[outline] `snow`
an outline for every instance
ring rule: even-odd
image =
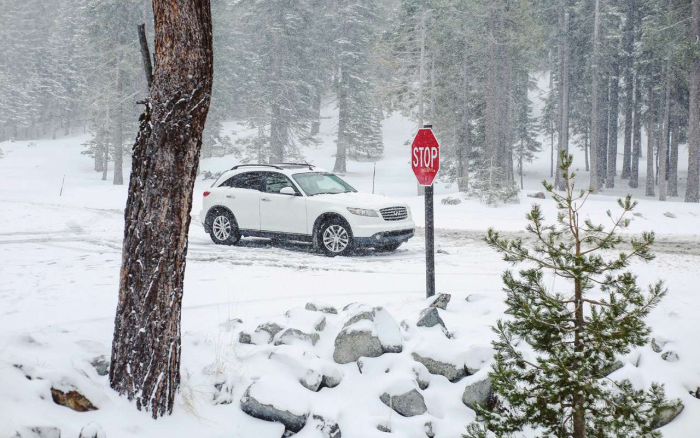
[[[259,239],[244,240],[238,247],[214,246],[194,215],[190,232],[182,321],[182,383],[173,415],[156,421],[110,389],[107,376],[98,376],[90,361],[101,354],[109,358],[116,303],[127,186],[114,186],[92,170],[92,160],[80,153],[88,135],[49,140],[0,144],[5,156],[0,159],[0,438],[30,427],[59,427],[62,436],[75,437],[90,423],[100,424],[109,438],[154,436],[243,437],[281,437],[283,426],[251,418],[240,410],[239,401],[252,381],[256,390],[285,404],[287,408],[315,413],[338,422],[344,437],[386,437],[375,426],[387,423],[397,437],[422,437],[425,422],[430,420],[438,437],[459,436],[475,414],[460,401],[469,377],[453,383],[433,374],[424,395],[428,413],[405,419],[380,402],[379,394],[395,383],[414,378],[410,353],[418,348],[486,371],[490,357],[491,326],[504,314],[501,272],[509,266],[480,241],[488,227],[515,233],[523,231],[526,212],[534,200],[524,195],[541,190],[538,181],[549,176],[548,150],[526,169],[525,189],[519,203],[492,208],[467,199],[455,207],[439,203],[442,196],[457,196],[455,187],[441,182],[436,187],[436,291],[453,294],[447,310],[439,312],[453,338],[448,340],[439,329],[415,328],[415,321],[426,304],[422,231],[395,253],[377,254],[368,250],[351,257],[327,258],[313,254],[309,245],[276,246]],[[657,260],[632,266],[642,286],[664,278],[670,293],[648,319],[654,337],[665,342],[660,354],[646,346],[633,350],[613,377],[628,378],[640,388],[655,381],[665,384],[668,397],[680,397],[686,407],[679,417],[661,431],[669,438],[695,437],[700,426],[700,401],[687,394],[700,386],[700,346],[697,341],[699,295],[697,278],[700,206],[675,199],[665,203],[643,198],[644,180],[634,192],[641,200],[628,233],[656,230],[660,246]],[[317,345],[239,345],[238,334],[242,329],[250,333],[261,323],[273,320],[309,333],[316,319],[301,310],[307,302],[324,302],[340,310],[351,301],[384,308],[395,321],[407,321],[409,330],[386,329],[382,311],[374,321],[380,335],[394,342],[401,336],[403,352],[365,360],[362,375],[355,364],[337,365],[332,360],[333,341],[351,310],[334,315],[315,312],[329,321]],[[406,143],[416,129],[412,124],[396,114],[384,122],[386,157],[377,163],[376,192],[406,199],[418,224],[422,225],[422,198],[418,198]],[[331,105],[325,106],[319,147],[306,150],[310,162],[332,169],[335,122]],[[51,402],[50,386],[75,387],[99,408],[96,412],[78,413]],[[337,388],[322,388],[317,394],[294,384],[309,368],[320,373],[336,373],[344,378]],[[372,191],[373,163],[350,162],[345,178],[360,191]],[[587,205],[592,219],[604,221],[607,208],[615,211],[615,199],[628,190],[618,189],[593,196]],[[203,160],[200,169],[215,171],[229,168],[237,163],[226,157]],[[229,404],[214,404],[215,384],[223,382],[230,387]],[[197,180],[193,212],[200,210],[201,193],[213,182]],[[550,220],[555,218],[552,200],[537,200]],[[671,350],[678,354],[678,362],[662,361],[661,354]],[[273,350],[290,360],[270,360]],[[566,284],[549,279],[551,288]],[[243,129],[231,121],[226,129]],[[582,183],[587,181],[587,172],[579,172]],[[291,308],[290,322],[283,316]]]

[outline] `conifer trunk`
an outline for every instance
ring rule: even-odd
[[[654,86],[649,86],[649,102],[647,128],[647,150],[646,183],[646,196],[655,196],[654,185],[655,187],[654,160],[654,141],[656,134],[655,124],[656,122],[656,110],[657,98],[654,92]]]
[[[616,55],[612,65],[610,92],[609,127],[608,146],[607,167],[606,188],[614,188],[616,172],[617,160],[618,122],[619,104],[619,86],[620,64],[619,55]]]
[[[565,184],[561,171],[561,151],[568,151],[569,117],[569,85],[570,81],[569,74],[569,24],[570,18],[568,0],[560,0],[560,30],[562,34],[559,49],[560,71],[559,79],[560,83],[560,102],[559,109],[560,122],[558,132],[559,133],[558,144],[557,165],[555,177],[555,187],[559,190],[564,190]]]
[[[670,115],[671,107],[670,103],[671,97],[671,70],[670,57],[668,58],[666,68],[666,76],[665,93],[664,106],[663,125],[659,147],[659,201],[665,201],[667,196],[667,169],[670,129]]]
[[[123,122],[122,118],[123,108],[121,101],[121,97],[123,93],[123,73],[121,64],[123,55],[120,53],[117,69],[117,79],[116,90],[117,96],[120,96],[120,100],[117,104],[114,127],[115,131],[114,142],[114,158],[113,181],[113,185],[123,185]]]
[[[584,352],[584,343],[583,339],[585,322],[583,304],[584,306],[582,280],[579,276],[574,279],[575,328],[574,337],[574,347],[577,353]],[[585,401],[583,395],[578,393],[573,396],[572,404],[573,416],[573,438],[586,438]],[[576,247],[576,265],[580,266],[583,258],[581,254],[582,250],[581,246],[581,242],[577,233],[573,231]],[[576,213],[572,211],[570,206],[570,210],[569,217],[575,217]],[[579,371],[577,369],[572,372]]]
[[[688,144],[689,154],[687,188],[685,198],[685,202],[700,202],[700,59],[696,56],[692,63],[690,68],[689,89],[689,115]],[[692,0],[691,36],[690,40],[697,51],[700,41],[700,0]]]
[[[591,119],[590,164],[590,179],[589,186],[593,193],[598,193],[598,172],[599,168],[598,163],[599,157],[600,135],[600,125],[599,106],[600,102],[599,91],[599,58],[598,54],[599,50],[600,32],[600,18],[599,13],[600,5],[600,0],[595,0],[594,19],[594,35],[592,61],[592,65],[591,84],[592,88],[591,99]]]
[[[180,381],[181,325],[181,308],[193,188],[198,169],[203,130],[209,107],[213,75],[212,26],[209,0],[153,0],[155,27],[155,71],[145,115],[141,116],[140,130],[136,141],[126,210],[121,272],[109,377],[111,387],[120,394],[136,401],[136,408],[151,412],[154,419],[172,412]]]
[[[623,161],[621,179],[630,179],[632,160],[632,145],[633,125],[634,103],[634,58],[633,54],[634,44],[634,14],[636,6],[636,2],[631,0],[627,6],[626,17],[623,39],[624,73],[625,91],[624,128]]]
[[[641,103],[641,80],[637,71],[635,80],[633,110],[633,135],[632,154],[631,167],[629,179],[629,186],[632,188],[638,188],[639,163],[641,152],[641,113],[640,109]]]
[[[346,172],[348,138],[348,117],[349,119],[348,109],[349,101],[348,103],[349,73],[347,67],[343,65],[341,68],[341,73],[340,88],[338,98],[339,117],[338,124],[338,134],[336,158],[334,166],[334,172],[342,173]]]
[[[678,197],[678,176],[677,178],[678,160],[679,155],[678,152],[680,130],[681,128],[680,124],[673,120],[671,120],[672,132],[669,159],[668,197]],[[675,102],[673,105],[674,120],[677,116],[677,110]]]

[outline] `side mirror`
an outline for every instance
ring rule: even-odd
[[[296,196],[296,194],[295,190],[291,187],[285,187],[281,189],[279,193],[282,194],[287,195]]]

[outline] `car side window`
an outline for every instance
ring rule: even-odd
[[[266,172],[265,190],[264,191],[268,193],[274,193],[279,194],[282,189],[286,187],[290,187],[294,190],[297,195],[300,195],[297,189],[288,177],[280,173]]]
[[[229,187],[242,189],[261,190],[263,175],[261,172],[246,172],[234,176],[225,181],[220,187]]]

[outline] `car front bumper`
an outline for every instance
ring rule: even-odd
[[[371,247],[382,246],[394,243],[402,243],[407,241],[414,236],[414,228],[408,229],[387,231],[376,233],[370,237],[355,237],[355,244],[359,247]]]

